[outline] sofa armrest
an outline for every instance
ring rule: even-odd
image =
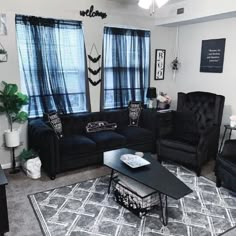
[[[157,114],[156,110],[148,109],[143,109],[141,115],[141,127],[149,130],[152,131],[154,139],[155,138],[157,137]]]
[[[231,140],[227,140],[225,141],[223,149],[221,153],[222,156],[231,156],[229,157],[233,156],[232,157],[234,156],[236,160],[236,140],[234,139]]]
[[[164,112],[157,112],[158,116],[157,114],[158,134],[158,138],[163,138],[173,133],[174,125],[174,119],[175,111],[171,110],[172,111]]]
[[[43,168],[44,168],[49,175],[51,179],[55,178],[57,172],[59,172],[60,167],[59,146],[59,141],[57,136],[53,129],[51,128],[40,119],[35,119],[37,120],[33,120],[29,121],[28,128],[28,147],[33,149],[39,153],[39,156],[41,160]]]
[[[219,129],[217,125],[210,127],[205,130],[200,136],[199,143],[198,142],[197,152],[200,153],[204,153],[209,154],[209,151],[208,153],[207,149],[210,150],[216,149],[215,153],[216,152],[217,154],[218,144],[218,140],[217,140]],[[204,160],[201,161],[203,161],[207,160],[207,155]]]

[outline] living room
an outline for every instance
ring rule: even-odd
[[[224,110],[222,120],[220,137],[222,138],[225,124],[229,124],[231,115],[234,115],[236,111],[234,85],[234,79],[236,75],[233,65],[236,33],[233,31],[236,19],[236,6],[233,0],[222,1],[216,0],[199,1],[187,0],[170,1],[167,5],[159,8],[144,10],[138,6],[138,1],[84,0],[77,1],[73,0],[65,1],[19,1],[2,1],[1,13],[5,14],[7,33],[0,35],[0,43],[7,52],[7,62],[0,63],[1,73],[1,80],[17,84],[22,92],[22,80],[19,67],[19,59],[15,15],[23,15],[67,20],[82,21],[84,40],[87,54],[96,51],[97,55],[102,55],[103,49],[104,27],[113,27],[137,29],[150,31],[150,87],[155,87],[157,91],[167,93],[171,98],[171,109],[175,110],[177,106],[177,92],[184,92],[203,91],[225,96]],[[105,167],[92,168],[89,167],[59,174],[53,182],[47,175],[36,181],[28,179],[23,174],[7,175],[8,179],[7,191],[10,232],[5,235],[41,235],[40,227],[32,210],[26,195],[21,195],[17,203],[17,196],[18,192],[24,193],[24,187],[31,186],[27,193],[35,193],[80,182],[111,173]],[[225,38],[225,44],[222,73],[206,73],[200,72],[200,68],[202,48],[202,40],[221,39]],[[4,132],[8,127],[8,121],[5,115],[1,114],[0,119],[1,124],[0,128],[1,132],[0,141],[1,145],[0,152],[0,163],[6,174],[12,166],[11,151],[5,147]],[[99,112],[101,107],[101,90],[102,82],[95,85],[89,82],[89,96],[92,112]],[[164,80],[155,80],[155,49],[166,49]],[[27,145],[28,140],[27,127],[27,122],[20,124],[15,124],[20,131],[20,137],[21,145],[14,150],[16,158]],[[94,10],[107,15],[106,17],[81,15],[81,11],[89,10],[93,4]],[[179,68],[176,72],[172,70],[171,63],[177,56],[179,61]],[[184,14],[177,15],[176,10],[184,8]],[[92,80],[97,82],[100,77],[92,75]],[[58,232],[53,235],[64,235]],[[31,217],[34,224],[30,225]],[[234,131],[231,138],[235,137]],[[35,185],[38,180],[39,184]],[[20,213],[17,208],[21,209]],[[164,233],[161,235],[169,235]]]

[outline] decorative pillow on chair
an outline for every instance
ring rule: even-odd
[[[194,114],[191,112],[180,112],[176,111],[174,114],[174,133],[176,137],[185,141],[192,143],[197,143],[199,140],[199,135],[197,127],[197,125]]]
[[[139,120],[142,108],[142,103],[140,102],[130,102],[128,107],[129,111],[129,126],[138,126],[139,122]]]
[[[101,131],[110,130],[115,130],[117,128],[117,124],[115,123],[109,123],[106,121],[94,121],[96,122],[91,122],[87,124],[86,129],[86,130],[88,133]]]
[[[55,132],[57,134],[58,138],[62,138],[63,136],[62,125],[61,120],[57,112],[55,111],[51,111],[53,112],[45,113],[44,112],[43,118],[45,122],[49,124],[50,128],[51,126],[52,128]]]

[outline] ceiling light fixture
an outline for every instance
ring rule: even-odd
[[[159,8],[166,4],[169,0],[139,0],[138,4],[139,6],[140,7],[144,9],[149,9],[150,7],[151,15],[154,14],[155,10],[155,2],[158,7]],[[151,8],[152,6],[152,10]]]

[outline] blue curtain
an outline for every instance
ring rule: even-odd
[[[103,52],[103,69],[102,95],[101,104],[103,104],[102,109],[119,108],[127,107],[129,102],[130,101],[140,101],[146,104],[146,95],[145,97],[146,90],[150,83],[150,31],[130,29],[125,29],[109,27],[104,27]]]
[[[16,15],[16,22],[17,39],[22,88],[29,95],[29,102],[28,111],[30,117],[42,116],[43,112],[47,112],[52,110],[56,110],[61,113],[72,113],[90,111],[90,106],[87,73],[86,53],[85,50],[82,23],[78,21],[61,20],[40,18],[39,17]]]

